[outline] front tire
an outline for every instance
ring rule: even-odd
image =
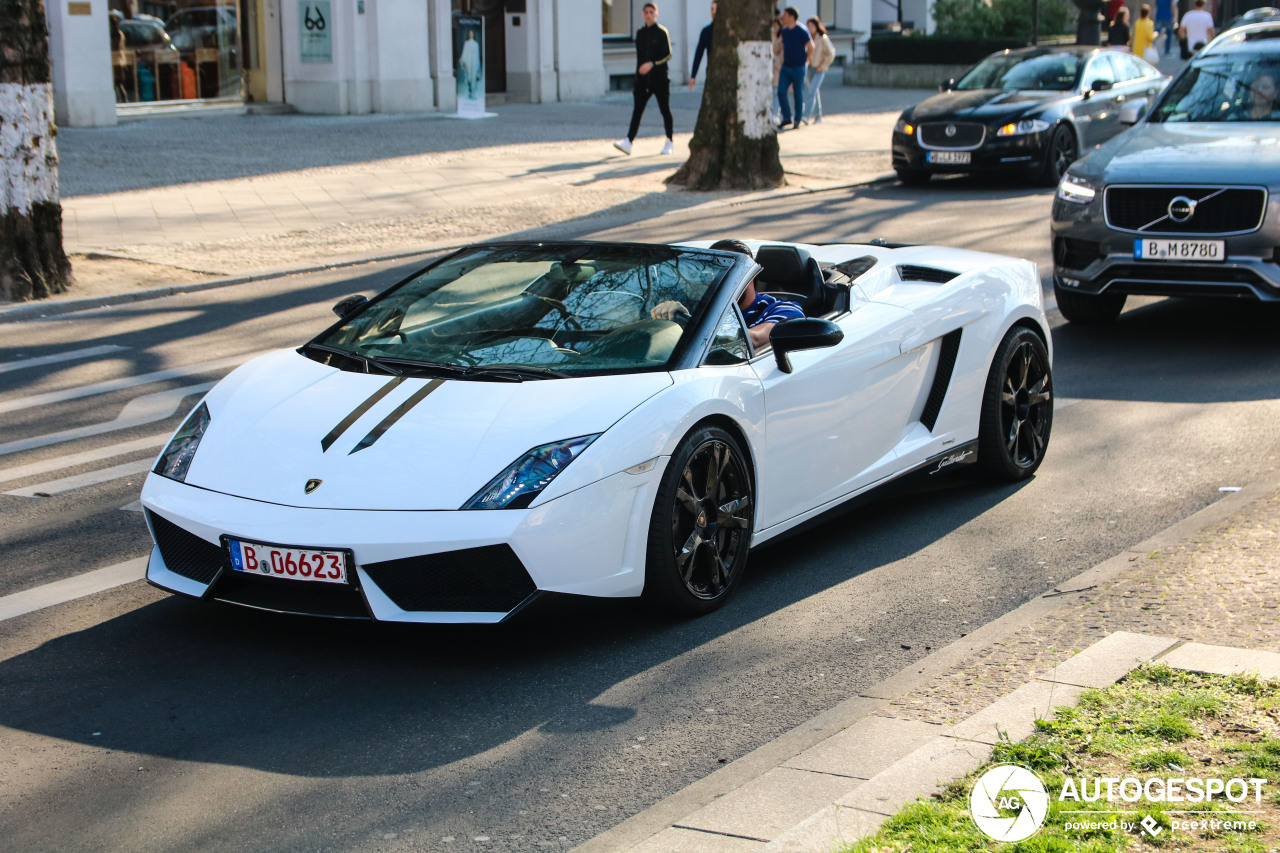
[[[642,597],[649,605],[666,612],[681,615],[700,615],[719,608],[738,585],[745,568],[754,519],[754,482],[747,458],[736,440],[727,431],[710,425],[693,430],[678,446],[660,482],[649,527],[645,581]]]
[[[1070,322],[1080,324],[1105,324],[1113,322],[1119,316],[1126,302],[1126,294],[1088,294],[1060,288],[1055,280],[1054,291],[1059,311]]]
[[[1044,166],[1041,173],[1041,183],[1047,186],[1057,186],[1069,167],[1078,157],[1078,148],[1074,130],[1069,125],[1059,124],[1055,129],[1049,143]]]
[[[1029,328],[1019,326],[1010,330],[996,351],[985,387],[980,417],[978,467],[980,473],[991,480],[1016,481],[1030,477],[1043,461],[1051,431],[1053,412],[1052,376],[1046,347],[1038,335]]]

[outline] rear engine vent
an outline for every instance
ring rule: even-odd
[[[902,281],[916,281],[942,284],[948,282],[957,277],[958,273],[928,267],[913,265],[899,265],[898,270],[899,276]]]
[[[510,612],[536,591],[536,586],[512,549],[504,544],[420,556],[364,565],[364,570],[379,588],[398,606],[407,611],[491,612]]]
[[[169,570],[202,584],[211,583],[223,565],[223,552],[220,546],[206,541],[148,510],[147,514],[163,559]]]

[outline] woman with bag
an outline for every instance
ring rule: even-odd
[[[818,123],[822,121],[820,89],[826,73],[835,58],[835,49],[822,22],[816,17],[810,17],[806,23],[813,42],[813,48],[809,56],[807,85],[808,101],[805,107],[805,123]]]
[[[1149,4],[1142,4],[1139,10],[1139,18],[1133,28],[1132,39],[1132,50],[1133,54],[1142,58],[1153,65],[1157,63],[1159,55],[1154,45],[1155,39],[1155,29],[1154,22],[1151,17],[1151,8]]]

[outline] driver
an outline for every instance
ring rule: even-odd
[[[753,348],[758,349],[767,345],[772,328],[781,321],[805,317],[800,306],[794,302],[782,300],[768,294],[757,292],[753,278],[739,298],[738,303],[748,327],[748,334]],[[676,301],[665,301],[654,307],[650,313],[656,319],[673,320],[676,313],[691,314],[684,305]],[[710,249],[733,252],[753,257],[750,248],[740,240],[724,239],[713,244]]]

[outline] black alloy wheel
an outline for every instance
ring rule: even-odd
[[[1055,296],[1060,313],[1070,322],[1078,324],[1104,324],[1113,322],[1120,314],[1126,302],[1126,295],[1105,293],[1099,294],[1084,293],[1060,287],[1055,280],[1054,287]]]
[[[1014,481],[1030,477],[1042,463],[1049,441],[1053,415],[1053,394],[1051,370],[1046,346],[1035,332],[1025,327],[1014,327],[1006,336],[997,350],[985,387],[980,419],[978,465],[980,473],[991,479]]]
[[[704,425],[687,436],[672,457],[659,486],[649,530],[644,600],[663,611],[695,616],[718,608],[735,588],[743,574],[753,528],[754,510],[753,480],[745,455],[732,435],[717,427]]]
[[[1065,174],[1068,168],[1078,157],[1078,149],[1074,131],[1069,125],[1059,124],[1053,131],[1046,153],[1046,159],[1042,174],[1042,182],[1049,186],[1056,186]]]

